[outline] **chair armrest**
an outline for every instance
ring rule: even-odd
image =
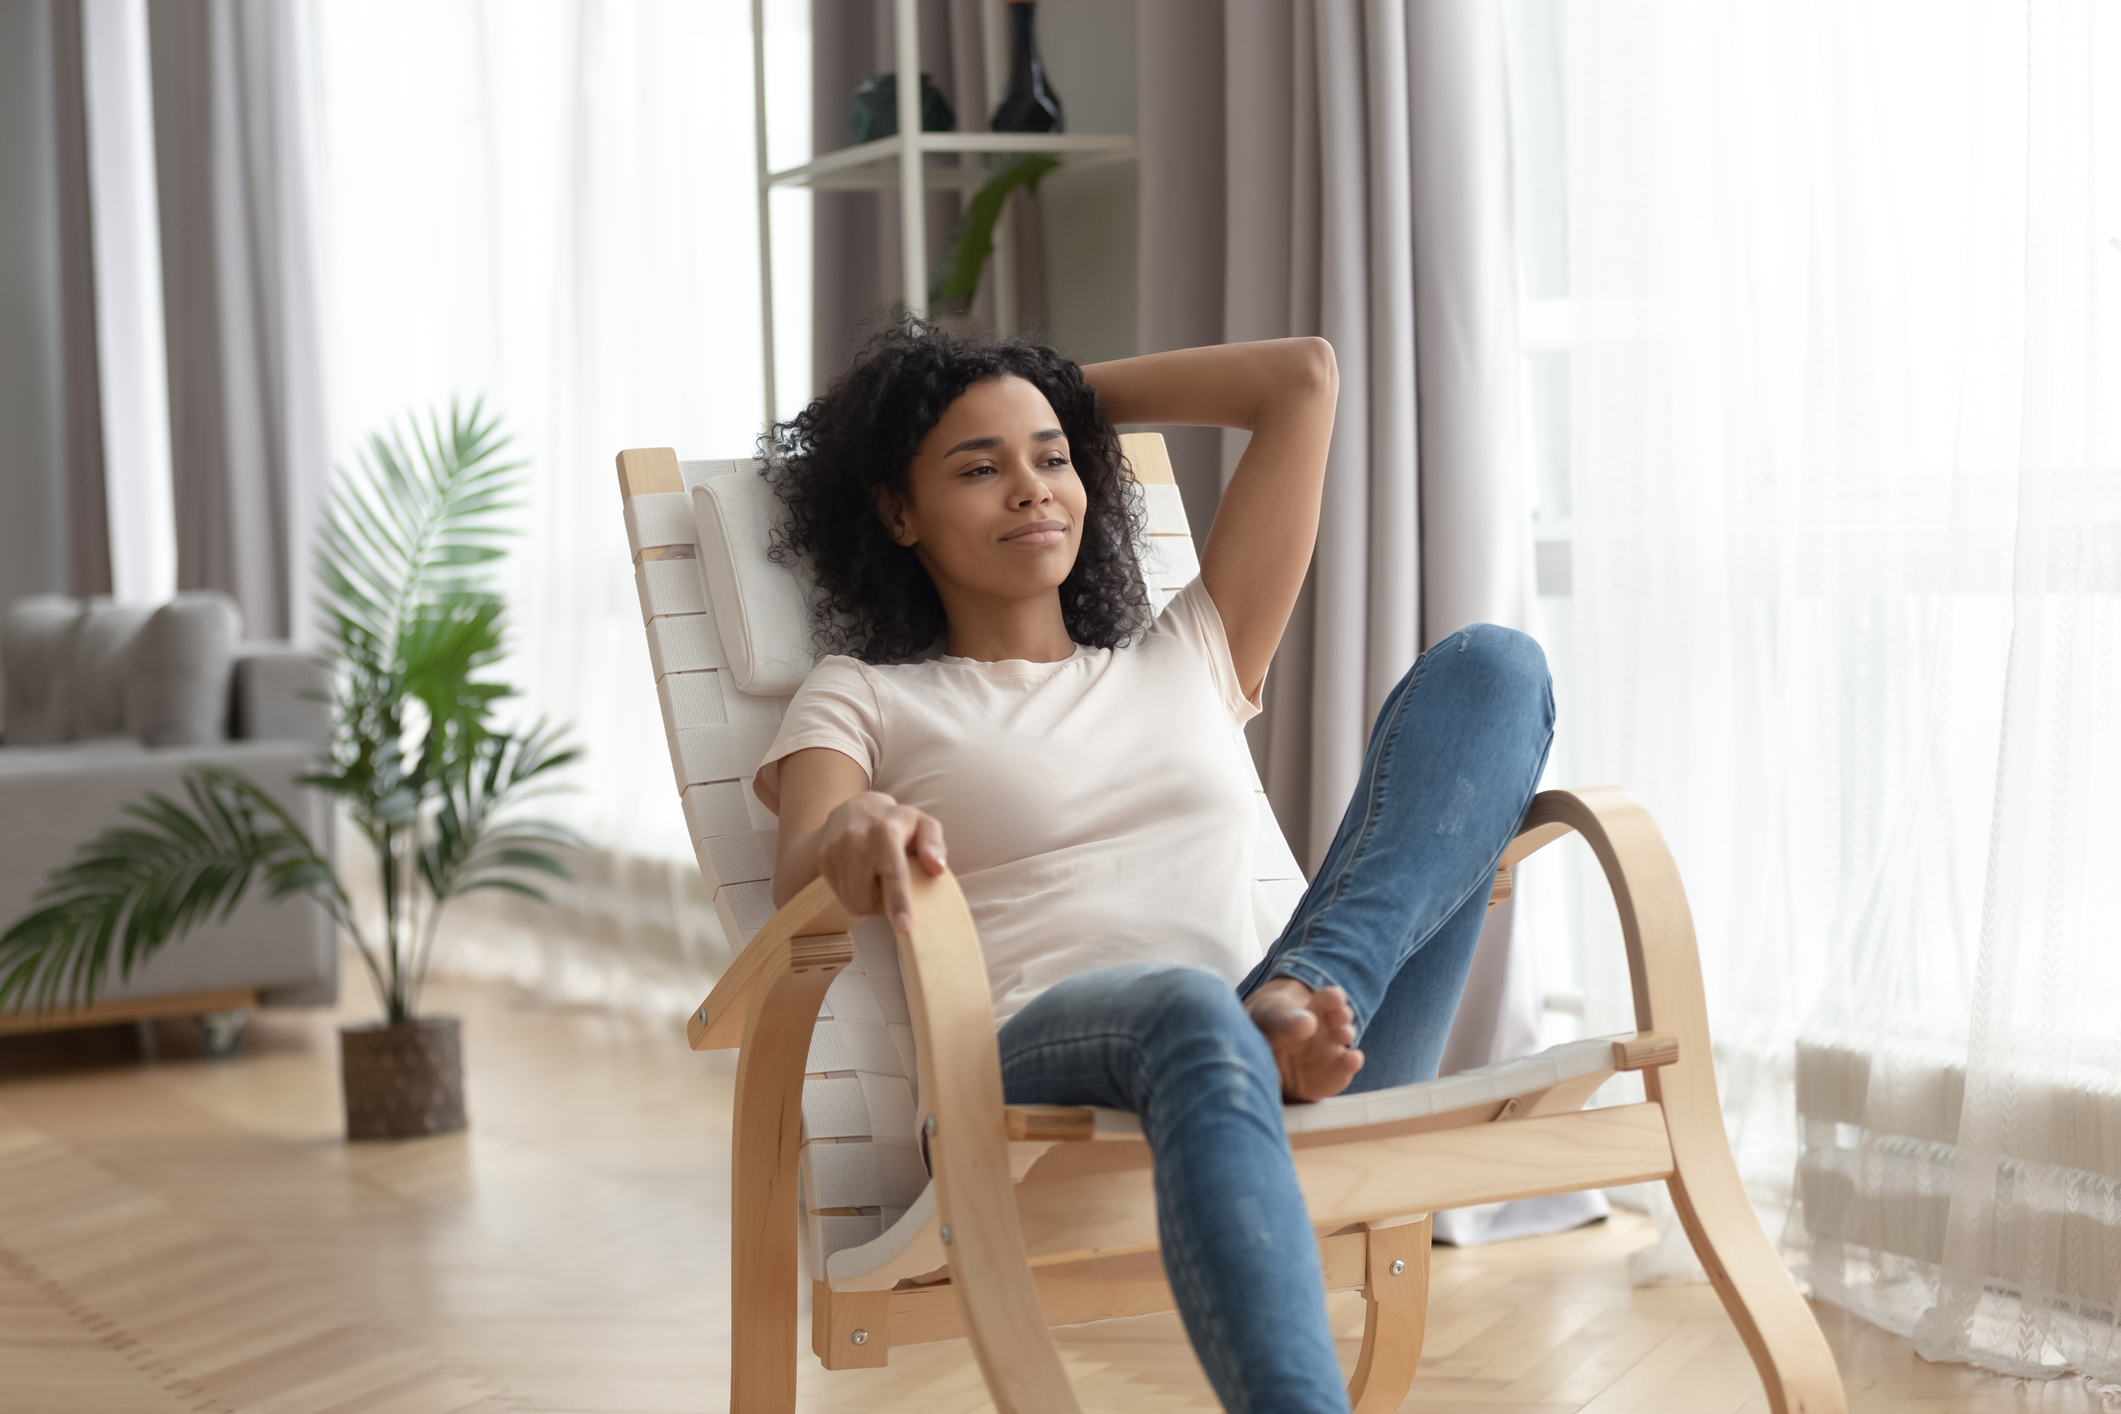
[[[687,1022],[688,1040],[692,1050],[733,1049],[742,1045],[748,1019],[781,978],[794,971],[823,965],[844,966],[852,959],[851,918],[839,904],[827,881],[820,877],[775,913],[743,950]]]
[[[910,880],[912,927],[898,939],[917,1052],[920,1087],[942,1239],[976,1355],[999,1406],[1029,1413],[1077,1409],[1049,1336],[1025,1256],[1010,1163],[996,1027],[976,926],[953,874],[928,877],[917,869]],[[771,1011],[773,994],[797,972],[840,968],[852,956],[851,921],[824,880],[819,878],[775,913],[687,1022],[693,1049],[754,1045],[781,1052],[766,1060],[746,1050],[745,1065],[763,1062],[757,1105],[764,1111],[777,1085],[782,1106],[800,1084],[802,1054],[783,1037],[749,1019]],[[795,1112],[791,1111],[780,1134],[783,1168],[793,1160]],[[748,1102],[747,1073],[739,1069],[739,1166],[744,1165],[743,1111]]]
[[[1583,835],[1602,867],[1618,913],[1629,964],[1638,1030],[1671,1033],[1683,1049],[1666,1075],[1711,1076],[1705,1000],[1691,915],[1677,867],[1658,827],[1642,804],[1622,788],[1608,786],[1540,792],[1531,804],[1518,834],[1506,848],[1501,862],[1508,869],[1551,842],[1573,832]],[[1715,1088],[1711,1077],[1706,1088],[1712,1104]]]
[[[1607,878],[1626,945],[1637,1023],[1641,1037],[1646,1099],[1662,1110],[1674,1172],[1666,1180],[1678,1217],[1755,1362],[1776,1409],[1838,1411],[1847,1408],[1832,1353],[1758,1221],[1732,1158],[1718,1099],[1698,949],[1683,884],[1662,833],[1641,803],[1617,786],[1538,794],[1504,860],[1508,864],[1572,829],[1589,842]]]
[[[1023,1411],[1075,1411],[1078,1407],[1049,1336],[1026,1259],[1011,1170],[998,1042],[987,976],[974,921],[956,880],[948,871],[931,878],[916,869],[911,880],[912,928],[899,942],[918,1059],[920,1090],[944,1247],[978,1363],[998,1407]]]
[[[1715,1151],[1721,1159],[1700,1161],[1716,1177],[1697,1180],[1697,1187],[1716,1181],[1725,1189],[1716,1200],[1736,1212],[1745,1204],[1730,1159],[1719,1103],[1698,948],[1684,887],[1670,849],[1646,808],[1623,788],[1607,786],[1542,792],[1532,802],[1518,836],[1503,856],[1510,863],[1571,831],[1581,834],[1598,858],[1614,901],[1627,954],[1637,1027],[1644,1034],[1643,1071],[1646,1096],[1665,1110],[1674,1150],[1683,1167],[1688,1153]]]
[[[782,908],[750,943],[687,1024],[694,1048],[739,1048],[732,1126],[732,1343],[749,1355],[732,1372],[731,1408],[792,1408],[795,1401],[795,1322],[793,1297],[797,1281],[797,1219],[804,1077],[817,1014],[834,977],[854,957],[846,916],[822,879]]]
[[[330,668],[316,654],[282,643],[252,643],[239,646],[234,661],[233,734],[237,739],[294,741],[323,751],[330,742],[331,720],[330,694],[332,685]]]
[[[975,925],[954,876],[914,874],[911,883],[912,927],[898,939],[915,1037],[940,1231],[976,1355],[999,1406],[1028,1414],[1072,1414],[1077,1408],[1046,1328],[1024,1251],[1009,1160],[996,1029]],[[739,1227],[731,1258],[736,1287],[794,1270],[794,1226],[780,1224],[781,1211],[792,1206],[802,1076],[813,1014],[826,979],[852,959],[851,921],[825,880],[819,878],[775,913],[687,1022],[693,1049],[742,1048],[737,1087],[734,1194]],[[793,1348],[776,1329],[764,1381],[793,1397]]]

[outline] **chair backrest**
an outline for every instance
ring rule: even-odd
[[[776,821],[748,788],[796,687],[815,661],[805,614],[806,589],[796,571],[767,559],[765,538],[777,511],[757,461],[679,461],[668,448],[620,452],[619,475],[636,581],[673,766],[695,852],[732,951],[741,950],[771,916]],[[855,929],[855,961],[832,984],[813,1036],[803,1100],[802,1184],[808,1254],[816,1277],[828,1253],[875,1239],[898,1219],[929,1181],[916,1137],[916,1066],[909,1014],[892,933],[879,917]],[[1157,612],[1199,572],[1183,505],[1160,434],[1129,434],[1120,442],[1145,497],[1150,538],[1142,569]],[[1302,894],[1304,878],[1260,792],[1254,917],[1264,941],[1276,935]]]

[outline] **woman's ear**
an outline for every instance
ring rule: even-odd
[[[912,548],[917,542],[917,537],[907,526],[904,506],[900,498],[889,486],[879,485],[873,490],[876,513],[894,542],[905,548]]]

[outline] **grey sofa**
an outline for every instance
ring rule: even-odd
[[[318,762],[329,729],[328,675],[312,657],[283,644],[243,644],[235,605],[223,595],[194,593],[151,611],[48,595],[19,602],[8,610],[0,643],[6,715],[0,719],[0,930],[31,910],[49,874],[102,828],[124,821],[123,807],[155,791],[179,799],[186,770],[206,763],[243,771],[291,811],[328,853],[332,818],[328,800],[295,781]],[[328,914],[306,896],[272,903],[255,890],[232,915],[165,947],[121,981],[114,967],[91,1009],[38,1016],[18,1008],[0,1014],[0,1033],[185,1013],[210,1017],[209,1050],[231,1050],[250,1006],[330,1004],[338,997],[338,948]]]

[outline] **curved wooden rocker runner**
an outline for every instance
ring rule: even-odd
[[[740,1048],[734,1128],[731,1410],[786,1414],[796,1396],[799,1224],[810,1240],[814,1352],[829,1369],[885,1365],[893,1347],[967,1335],[1000,1411],[1077,1410],[1048,1327],[1172,1309],[1157,1246],[1149,1154],[1132,1116],[1085,1108],[1004,1106],[995,1028],[978,936],[953,876],[915,881],[912,929],[894,940],[877,919],[850,920],[820,880],[776,912],[770,907],[772,820],[748,798],[747,782],[806,663],[800,587],[763,557],[763,494],[750,463],[680,462],[667,448],[620,453],[619,478],[672,759],[702,868],[738,956],[687,1027],[693,1049]],[[1624,790],[1606,787],[1541,793],[1504,857],[1490,905],[1507,896],[1515,864],[1573,830],[1599,858],[1623,925],[1638,1032],[1576,1043],[1481,1071],[1284,1110],[1299,1178],[1319,1240],[1328,1289],[1362,1289],[1368,1318],[1348,1393],[1359,1414],[1399,1409],[1416,1375],[1426,1317],[1430,1216],[1437,1209],[1664,1179],[1689,1237],[1756,1365],[1775,1414],[1840,1414],[1844,1396],[1826,1341],[1754,1216],[1722,1129],[1692,920],[1675,864],[1653,820]],[[1157,608],[1198,569],[1159,437],[1122,438],[1151,512],[1147,575]],[[1262,795],[1258,924],[1269,938],[1303,886]],[[1583,1110],[1593,1091],[1621,1069],[1644,1072],[1645,1101]]]

